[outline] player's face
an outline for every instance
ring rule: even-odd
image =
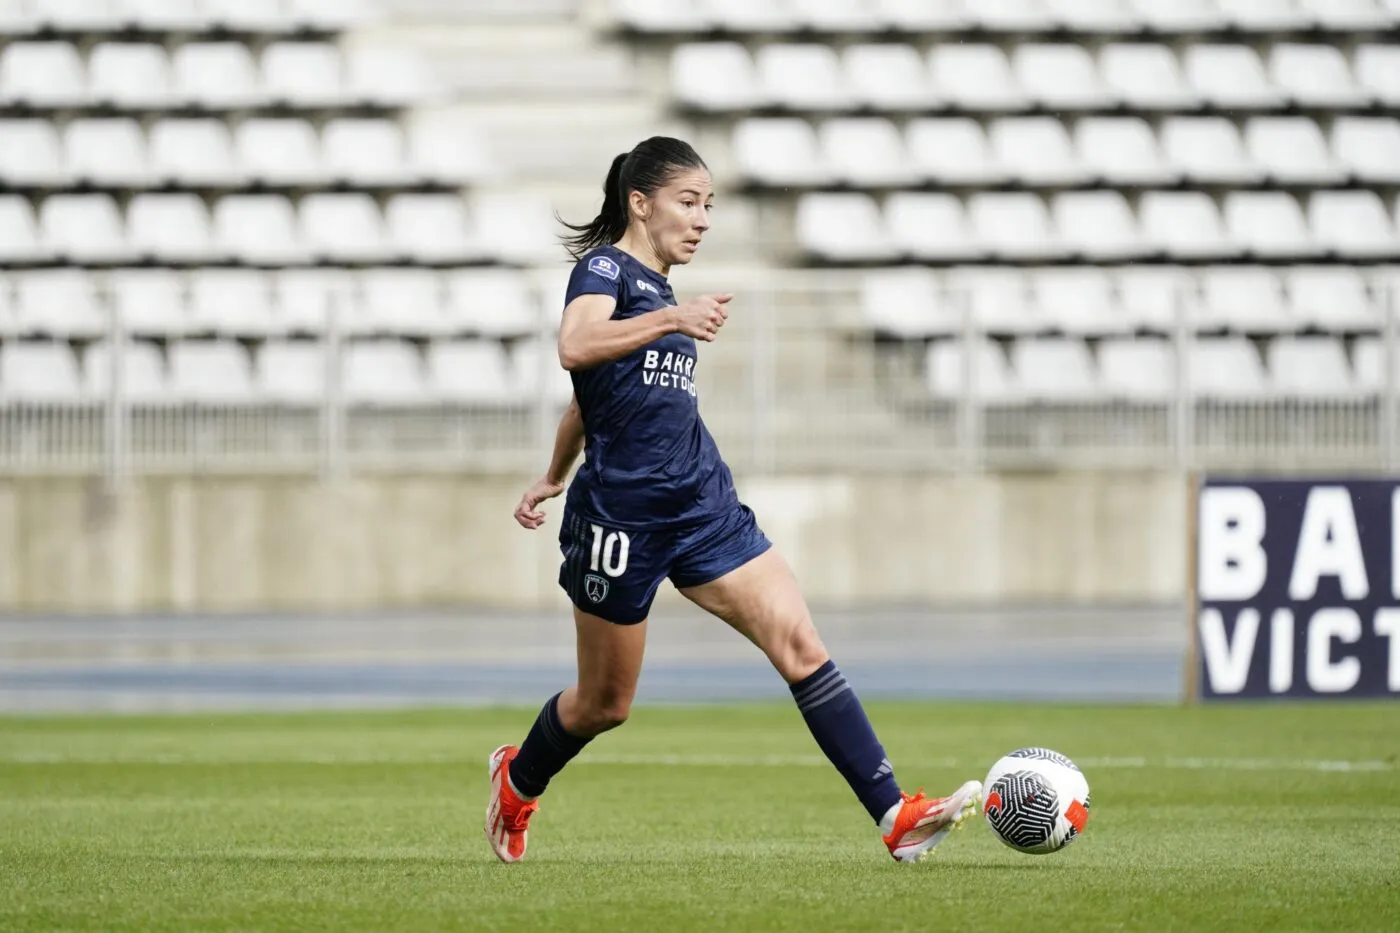
[[[709,173],[703,169],[684,169],[673,176],[668,184],[654,193],[647,222],[648,235],[661,260],[668,265],[686,264],[692,259],[710,225],[709,216],[713,201],[713,189]]]

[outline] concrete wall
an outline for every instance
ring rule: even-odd
[[[551,503],[550,523],[535,533],[521,530],[510,517],[527,477],[396,475],[356,477],[329,483],[306,477],[185,477],[133,479],[109,500],[91,480],[53,478],[0,480],[0,611],[332,609],[411,607],[469,603],[505,607],[567,607],[554,581],[560,559],[556,539],[561,503]],[[1185,580],[1187,481],[1178,473],[1075,475],[738,477],[742,494],[796,570],[812,603],[829,606],[862,602],[1101,601],[1173,600],[1181,596]],[[660,604],[679,598],[666,586]]]

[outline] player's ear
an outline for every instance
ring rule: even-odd
[[[649,198],[641,192],[634,189],[629,195],[629,199],[632,212],[640,219],[644,221],[648,218],[651,206]]]

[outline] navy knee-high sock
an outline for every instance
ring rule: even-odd
[[[894,777],[893,770],[857,696],[833,661],[828,660],[822,667],[803,680],[790,686],[794,699],[818,745],[845,779],[877,824],[893,806],[901,801],[901,794]]]
[[[561,771],[592,739],[580,738],[566,731],[558,715],[559,694],[555,694],[545,704],[510,766],[509,778],[518,794],[533,798],[543,794],[551,778]]]

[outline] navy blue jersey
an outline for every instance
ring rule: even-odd
[[[621,358],[571,374],[585,429],[585,460],[570,487],[567,502],[575,510],[607,527],[622,529],[658,529],[702,522],[737,506],[738,501],[731,474],[701,418],[694,380],[697,355],[695,339],[678,332],[662,337]],[[576,264],[568,284],[564,306],[583,294],[602,294],[616,299],[612,320],[623,320],[677,304],[667,278],[614,246],[603,246],[588,253]]]

